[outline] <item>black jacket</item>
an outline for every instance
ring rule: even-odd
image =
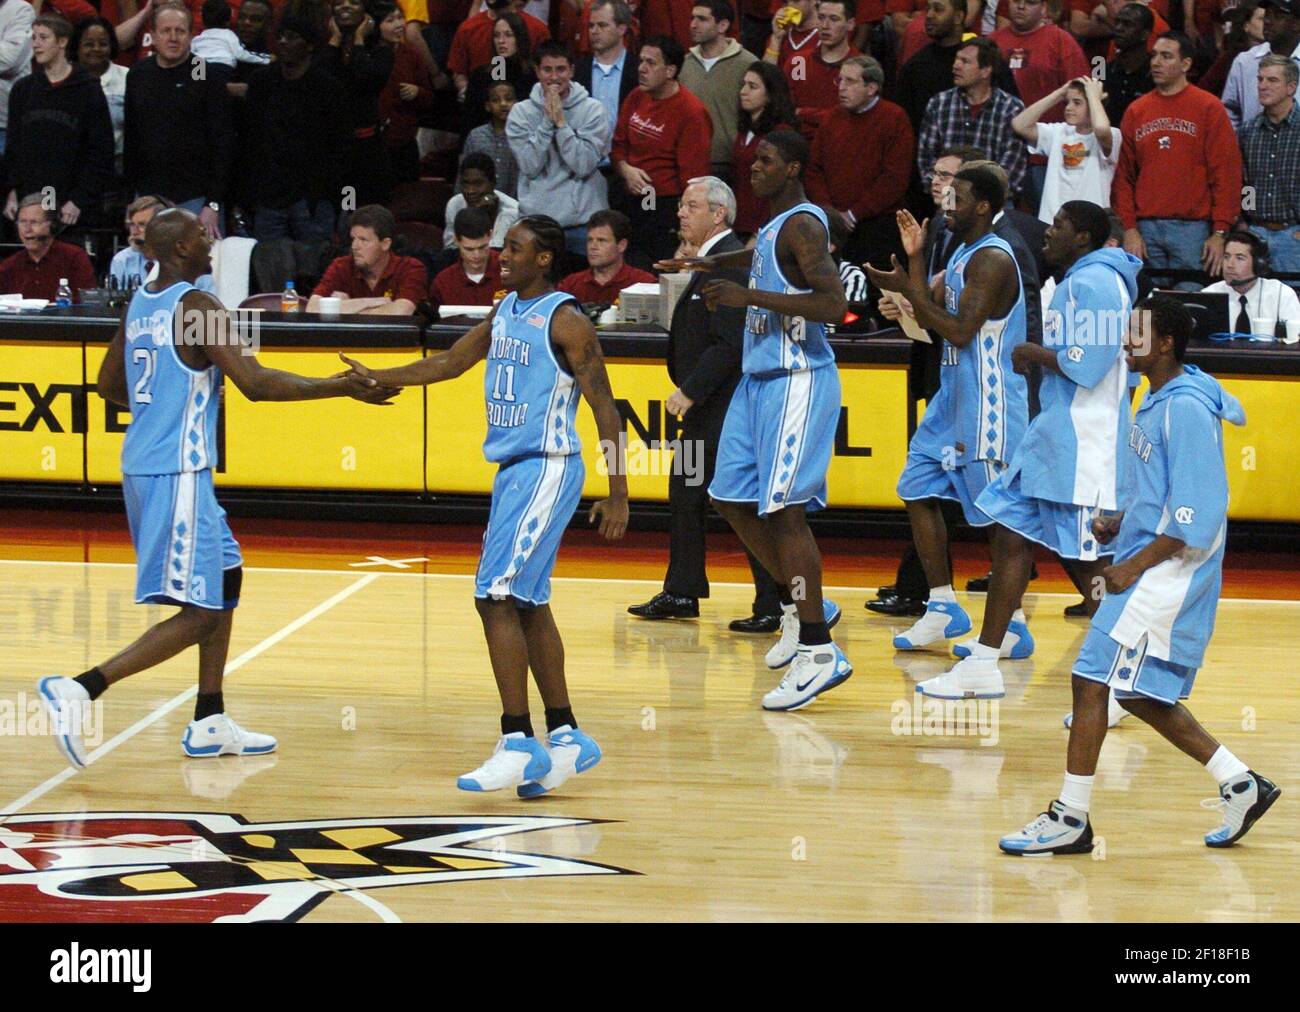
[[[249,81],[246,101],[247,130],[245,148],[248,179],[243,182],[254,205],[284,208],[305,197],[311,203],[337,199],[343,155],[352,139],[345,116],[343,86],[325,71],[313,65],[297,80],[287,79],[278,63],[259,68]]]
[[[690,413],[724,413],[740,377],[744,338],[745,309],[722,307],[711,313],[698,290],[710,279],[726,279],[748,287],[748,274],[743,269],[693,273],[675,308],[669,335],[667,365],[670,378],[694,403]],[[710,248],[710,255],[742,250],[744,246],[733,233],[728,233]]]
[[[628,95],[638,86],[638,61],[637,54],[629,49],[626,54],[619,89],[619,108]],[[586,54],[577,60],[573,79],[584,87],[594,97],[592,90],[594,55]]]
[[[84,219],[98,212],[104,191],[110,186],[114,169],[114,136],[107,101],[98,80],[74,63],[70,76],[57,86],[52,86],[40,66],[14,84],[9,97],[8,131],[4,169],[6,190],[16,190],[19,198],[52,186],[58,207],[70,199],[81,211]]]
[[[226,83],[228,75],[198,72],[198,60],[194,56],[173,68],[160,68],[156,55],[133,65],[128,73],[125,94],[124,171],[128,185],[135,194],[159,194],[179,204],[201,196],[208,202],[224,200],[234,149],[234,131]]]

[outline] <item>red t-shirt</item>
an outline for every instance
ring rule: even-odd
[[[429,300],[439,305],[489,306],[493,304],[495,294],[501,287],[499,258],[496,250],[490,250],[489,260],[485,274],[476,282],[468,276],[460,260],[438,273],[429,290]]]
[[[81,247],[55,239],[44,257],[39,262],[33,261],[25,248],[0,262],[0,293],[6,294],[21,293],[24,298],[55,300],[60,279],[68,278],[74,302],[80,302],[80,289],[97,287],[94,268],[87,254]]]
[[[1070,80],[1090,74],[1090,66],[1078,43],[1070,34],[1054,24],[1046,23],[1027,33],[1018,33],[1010,27],[994,32],[990,37],[997,45],[1014,76],[1021,100],[1028,107]],[[1064,102],[1042,116],[1044,122],[1059,122],[1063,118]]]
[[[489,63],[494,53],[492,37],[495,21],[488,11],[483,11],[461,24],[454,36],[447,61],[448,68],[452,73],[467,76],[474,70]],[[519,14],[527,28],[531,45],[534,49],[542,42],[551,39],[548,25],[521,10]]]
[[[679,86],[675,95],[658,101],[641,87],[634,89],[623,102],[617,122],[610,158],[612,162],[625,161],[650,175],[655,192],[664,196],[680,196],[691,178],[709,175],[712,122],[705,105],[684,86]]]
[[[829,63],[824,60],[818,46],[792,56],[782,67],[790,87],[793,100],[801,120],[802,133],[811,140],[826,113],[839,106],[838,87],[839,68],[842,62]],[[863,55],[851,46],[843,59]]]
[[[612,305],[623,289],[638,283],[657,283],[657,277],[647,272],[638,269],[624,263],[620,269],[608,283],[601,284],[596,281],[591,268],[568,275],[560,283],[559,290],[572,295],[584,304]]]
[[[424,300],[427,290],[427,276],[423,265],[415,258],[391,255],[386,270],[372,288],[356,267],[351,255],[337,258],[330,265],[312,295],[330,296],[336,291],[342,291],[350,298],[373,298],[381,296],[391,300],[406,299],[417,305]]]
[[[1139,218],[1175,219],[1212,222],[1215,229],[1228,229],[1241,213],[1242,160],[1235,134],[1220,99],[1191,84],[1174,96],[1165,96],[1154,90],[1134,101],[1125,112],[1120,126],[1123,140],[1112,186],[1112,204],[1126,228],[1135,228]]]

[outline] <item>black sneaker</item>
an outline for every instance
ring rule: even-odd
[[[655,620],[674,618],[699,618],[699,607],[697,598],[678,596],[661,591],[649,601],[640,605],[630,606],[627,612],[639,618]]]
[[[1079,602],[1065,608],[1063,613],[1066,618],[1088,618],[1088,609],[1086,599]]]

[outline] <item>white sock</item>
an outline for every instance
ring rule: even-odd
[[[998,648],[987,646],[977,640],[970,644],[971,653],[971,659],[996,661],[1000,652]]]
[[[1214,778],[1217,783],[1223,783],[1235,779],[1248,772],[1248,767],[1224,746],[1220,746],[1206,764],[1206,769]]]
[[[781,606],[784,614],[793,616],[797,615],[797,605],[793,602],[789,604],[782,604]]]
[[[1068,807],[1076,809],[1085,813],[1089,811],[1090,799],[1095,776],[1076,776],[1067,772],[1064,776],[1063,785],[1058,799]]]
[[[1017,608],[1014,612],[1011,621],[1027,624],[1027,618],[1022,608]]]
[[[930,588],[929,599],[932,602],[937,602],[956,603],[956,597],[953,589],[951,585],[945,585],[941,587]]]

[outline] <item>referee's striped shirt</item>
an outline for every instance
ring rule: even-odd
[[[868,286],[866,275],[859,267],[846,260],[839,265],[839,276],[845,291],[846,298],[849,303],[858,303],[866,301]]]

